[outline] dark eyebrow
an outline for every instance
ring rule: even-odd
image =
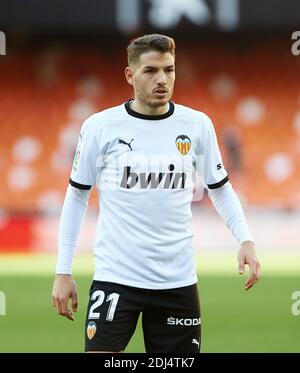
[[[157,67],[153,66],[146,66],[142,69],[157,69]],[[170,66],[166,66],[165,69],[174,68],[175,68],[175,65],[168,65]]]

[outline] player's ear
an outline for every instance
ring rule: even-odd
[[[127,82],[131,85],[133,85],[133,72],[131,68],[130,67],[126,67],[125,70],[125,75]]]

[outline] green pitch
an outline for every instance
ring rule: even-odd
[[[286,271],[275,270],[281,266],[268,265],[260,283],[248,292],[243,291],[243,283],[246,277],[241,277],[235,274],[235,262],[230,260],[225,264],[227,269],[219,272],[220,266],[209,260],[203,260],[204,269],[199,266],[199,286],[202,315],[202,352],[300,352],[300,316],[294,316],[291,311],[292,301],[291,296],[294,291],[300,290],[299,273],[296,266],[294,257]],[[0,316],[0,352],[83,352],[84,322],[88,294],[91,278],[86,272],[91,273],[91,263],[86,259],[76,264],[75,277],[77,282],[79,295],[79,308],[75,321],[71,322],[55,313],[51,303],[52,274],[54,259],[42,256],[20,257],[0,257],[0,292],[4,292],[6,299],[6,315]],[[129,352],[144,352],[144,347],[141,328],[139,324],[136,333],[125,351]],[[88,263],[84,270],[80,270],[84,261]]]

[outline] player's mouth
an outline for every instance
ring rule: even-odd
[[[168,90],[163,88],[158,88],[160,89],[155,89],[154,91],[154,95],[160,97],[164,97],[168,92]]]

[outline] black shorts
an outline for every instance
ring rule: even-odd
[[[148,290],[109,282],[93,281],[90,291],[90,299],[87,312],[85,335],[85,351],[107,351],[116,352],[124,350],[129,342],[135,330],[140,313],[142,313],[142,325],[146,352],[153,353],[169,352],[174,353],[198,353],[200,348],[201,329],[200,308],[197,284],[174,289],[162,290]]]

